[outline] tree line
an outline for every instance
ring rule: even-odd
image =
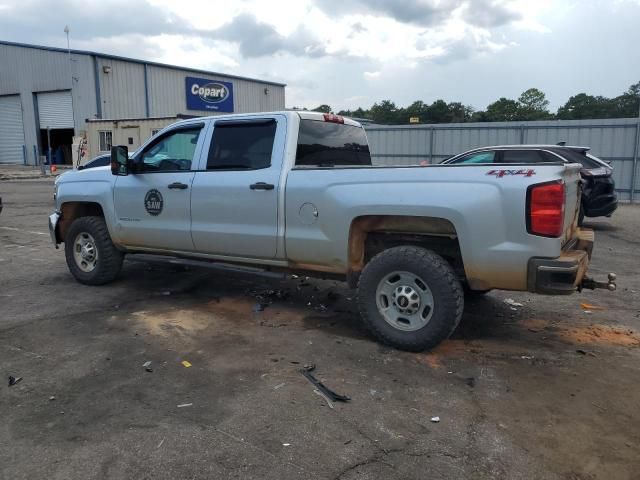
[[[554,113],[549,110],[549,103],[544,92],[536,88],[531,88],[523,92],[516,100],[503,97],[492,103],[484,110],[475,111],[473,107],[459,102],[450,102],[440,99],[430,104],[418,100],[406,107],[398,107],[392,100],[384,100],[374,104],[368,109],[342,110],[336,113],[346,116],[367,119],[379,124],[398,124],[419,123],[423,124],[440,123],[484,122],[512,121],[597,119],[608,118],[632,118],[638,116],[640,107],[640,82],[631,85],[627,91],[617,97],[611,98],[580,93],[569,98],[567,102]],[[328,105],[324,104],[312,109],[314,111],[330,113],[334,110]]]

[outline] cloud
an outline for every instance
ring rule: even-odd
[[[522,14],[502,1],[490,0],[474,0],[466,3],[462,11],[462,18],[470,24],[485,28],[492,28],[502,26],[522,19]]]
[[[486,28],[504,25],[520,19],[522,15],[515,10],[509,7],[509,2],[505,0],[316,0],[316,6],[328,15],[332,17],[348,14],[369,14],[386,16],[392,18],[401,23],[412,24],[425,27],[429,27],[444,23],[461,13],[462,19],[468,24]]]
[[[157,8],[145,1],[112,0],[108,2],[96,2],[89,5],[83,0],[59,0],[54,3],[44,0],[25,0],[3,6],[0,18],[0,31],[5,35],[22,31],[25,38],[31,44],[45,38],[56,37],[64,39],[63,26],[69,25],[72,38],[80,40],[89,38],[112,37],[129,34],[148,35],[173,34],[188,34],[193,29],[188,22],[170,11]]]
[[[247,13],[236,16],[228,23],[217,29],[210,32],[202,32],[205,35],[235,43],[239,46],[240,53],[246,58],[260,57],[285,52],[300,56],[318,57],[326,55],[326,51],[323,45],[308,31],[302,27],[298,27],[294,32],[287,36],[278,33],[272,25],[258,21],[253,15]]]
[[[410,23],[428,26],[442,21],[462,4],[462,0],[316,0],[316,6],[332,17],[338,12],[342,15],[355,13],[366,14],[376,14],[391,17],[402,23]]]
[[[364,72],[363,73],[364,77],[368,79],[373,79],[378,78],[381,74],[381,72],[380,71],[368,72],[370,71],[366,71]]]

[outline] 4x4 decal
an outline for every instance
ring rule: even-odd
[[[501,169],[496,170],[491,170],[485,175],[492,175],[498,177],[496,178],[501,178],[505,176],[512,176],[519,175],[523,176],[528,177],[535,175],[535,170],[531,169],[521,169],[517,170]]]

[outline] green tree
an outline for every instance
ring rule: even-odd
[[[615,102],[610,99],[600,96],[593,96],[585,93],[581,93],[571,97],[563,106],[558,109],[557,116],[558,119],[585,119],[612,118],[617,116],[617,106]]]
[[[544,93],[538,89],[534,88],[530,88],[521,94],[518,100],[519,106],[519,120],[540,120],[547,119],[552,117],[548,109],[549,103]]]
[[[464,105],[460,102],[450,102],[447,107],[449,112],[448,115],[448,122],[455,123],[460,123],[465,122],[470,120],[473,114],[473,108],[469,106]]]
[[[330,106],[326,104],[323,104],[319,106],[311,110],[315,112],[327,113],[331,113],[332,111],[331,107]]]
[[[430,123],[445,123],[449,122],[450,114],[448,103],[443,100],[439,99],[432,103],[426,110],[427,121]]]
[[[402,116],[403,123],[409,123],[409,119],[412,117],[418,117],[420,121],[419,123],[425,123],[427,120],[427,113],[428,105],[419,100],[414,102],[405,109]]]
[[[485,114],[486,121],[514,121],[520,119],[520,105],[517,101],[503,97],[498,100],[487,107]]]
[[[631,85],[625,93],[613,99],[616,110],[617,116],[627,118],[637,117],[639,115],[640,107],[640,81],[635,84]]]
[[[374,103],[374,104],[369,111],[371,117],[376,123],[387,124],[394,124],[398,123],[398,109],[395,103],[389,100],[383,100],[379,103]]]

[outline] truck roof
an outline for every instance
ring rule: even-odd
[[[326,114],[319,112],[291,110],[287,110],[285,111],[255,112],[247,113],[226,114],[211,116],[196,117],[184,120],[176,123],[191,123],[195,121],[211,121],[218,120],[222,118],[227,119],[235,119],[255,117],[278,114],[290,117],[296,116],[302,119],[308,120],[327,121],[335,121],[336,118],[342,120],[335,123],[342,123],[353,126],[361,127],[361,124],[353,119],[332,114]],[[334,120],[328,119],[330,115]]]

